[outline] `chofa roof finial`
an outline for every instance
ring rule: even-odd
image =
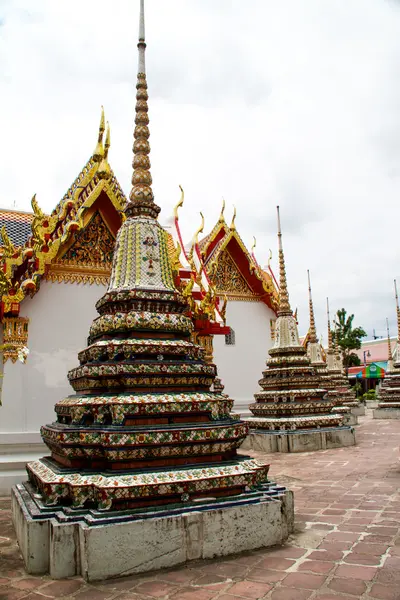
[[[104,108],[105,107],[101,106],[101,115],[98,133],[98,139],[93,155],[93,159],[98,162],[100,162],[104,155],[103,139],[103,135],[105,130],[105,121]]]

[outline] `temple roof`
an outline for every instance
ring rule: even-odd
[[[45,214],[40,208],[35,196],[31,199],[33,213],[5,210],[0,210],[0,218],[5,226],[2,232],[2,251],[0,275],[0,287],[4,313],[19,310],[19,304],[27,294],[32,295],[38,291],[41,279],[49,270],[51,264],[59,259],[63,252],[70,248],[78,232],[84,229],[93,220],[93,216],[97,211],[114,239],[123,218],[122,213],[127,201],[123,192],[108,162],[108,151],[110,144],[109,127],[103,144],[103,135],[105,130],[104,115],[102,110],[97,144],[94,151],[70,187],[50,215]]]
[[[0,208],[0,231],[5,225],[7,234],[11,241],[16,246],[21,246],[25,244],[32,232],[31,229],[31,225],[34,215],[34,213]],[[3,245],[3,241],[1,237],[1,245]]]
[[[224,205],[219,219],[211,232],[199,241],[199,246],[206,270],[210,276],[215,281],[218,292],[226,294],[231,298],[261,300],[276,312],[278,304],[278,291],[271,275],[261,268],[255,258],[248,250],[235,226],[235,212],[230,226],[227,224],[224,217]]]

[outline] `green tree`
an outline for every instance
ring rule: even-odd
[[[343,363],[347,374],[349,366],[360,364],[361,361],[353,351],[361,348],[361,339],[367,335],[365,331],[362,327],[353,327],[354,314],[347,316],[347,311],[343,308],[337,311],[335,323],[335,332],[333,336],[341,351],[343,358]]]

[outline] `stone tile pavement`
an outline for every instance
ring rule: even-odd
[[[247,553],[240,556],[194,563],[170,570],[89,585],[78,578],[54,581],[46,577],[32,577],[25,572],[18,550],[11,521],[9,498],[0,498],[0,600],[44,600],[48,598],[72,598],[86,600],[148,600],[152,598],[174,600],[237,600],[241,599],[302,600],[400,600],[400,453],[400,421],[373,421],[369,410],[357,428],[357,447],[291,455],[271,455],[271,478],[295,490],[296,531],[286,545]]]

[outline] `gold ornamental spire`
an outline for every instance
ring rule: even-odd
[[[182,207],[184,202],[184,191],[181,185],[179,185],[180,190],[181,192],[181,196],[178,202],[174,208],[174,216],[178,221],[178,209]]]
[[[225,206],[225,200],[226,199],[222,198],[222,206],[220,215],[219,220],[219,222],[224,222],[225,220],[224,216]]]
[[[329,303],[329,299],[327,298],[327,310],[328,330],[328,350],[329,352],[333,352],[332,333],[330,325],[330,318]]]
[[[230,230],[235,230],[236,228],[235,224],[236,214],[236,208],[234,205],[234,210],[230,227]]]
[[[293,314],[290,306],[289,297],[287,285],[284,254],[283,251],[282,238],[280,218],[279,206],[277,206],[278,235],[279,259],[279,274],[280,278],[279,287],[279,301],[278,316],[289,315]]]
[[[133,164],[132,187],[129,198],[130,199],[125,210],[127,216],[139,216],[156,218],[161,210],[154,202],[154,197],[151,185],[152,181],[150,170],[150,158],[149,160],[150,146],[148,140],[150,135],[148,126],[149,122],[148,111],[148,99],[145,62],[145,51],[146,47],[145,38],[144,9],[144,0],[140,0],[139,40],[138,43],[138,63],[136,103],[135,111],[136,111],[134,136],[133,155],[134,153]]]
[[[104,155],[102,159],[98,169],[97,174],[100,179],[108,179],[111,173],[110,168],[108,161],[108,153],[110,146],[110,127],[107,121],[107,126],[104,147]]]
[[[312,297],[310,277],[310,273],[307,269],[308,280],[309,298],[309,316],[310,320],[309,333],[309,343],[317,343],[318,341],[316,331],[314,311]]]
[[[392,352],[390,338],[389,325],[388,318],[386,318],[387,335],[388,347],[388,362],[391,361],[393,361],[393,357]]]
[[[105,130],[105,121],[104,108],[105,107],[101,106],[101,115],[98,134],[98,140],[93,154],[93,158],[96,162],[100,162],[104,155],[103,139],[103,135]]]
[[[397,283],[395,278],[394,282],[395,292],[396,303],[397,317],[398,337],[398,343],[400,343],[400,311],[398,295],[397,288]]]

